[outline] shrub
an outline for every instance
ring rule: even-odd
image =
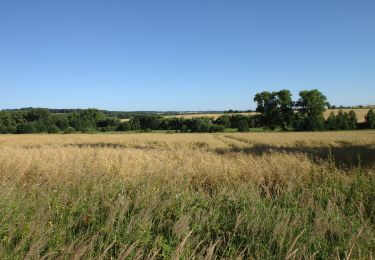
[[[64,131],[65,134],[75,133],[76,131],[76,129],[72,127],[67,127]]]
[[[32,123],[22,123],[18,125],[17,124],[16,133],[18,134],[22,134],[33,133],[37,132],[37,130],[34,124]]]
[[[60,131],[60,129],[55,125],[53,125],[48,128],[48,133],[59,133]]]
[[[220,125],[224,127],[225,128],[229,128],[231,126],[230,117],[226,115],[222,116],[221,116],[215,120],[215,124],[218,125]]]
[[[249,131],[249,126],[247,122],[245,121],[241,121],[241,122],[238,126],[238,131],[241,132],[245,132]]]
[[[119,131],[129,131],[131,130],[131,126],[130,122],[126,121],[125,122],[121,122],[118,126],[116,130]]]
[[[223,125],[219,125],[215,124],[213,126],[212,124],[211,131],[212,132],[223,132],[225,131],[225,127]]]

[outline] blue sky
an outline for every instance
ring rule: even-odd
[[[255,93],[264,90],[290,89],[296,100],[299,90],[318,88],[328,97],[331,103],[339,105],[375,104],[375,1],[316,0],[312,1],[271,1],[172,0],[103,1],[89,0],[24,0],[0,0],[0,109],[24,107],[77,108],[93,107],[111,110],[217,110],[254,108],[253,97]]]

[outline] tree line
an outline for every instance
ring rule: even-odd
[[[300,91],[298,100],[293,101],[291,91],[285,89],[272,92],[264,91],[255,95],[254,100],[257,104],[256,110],[259,114],[259,119],[260,123],[264,128],[268,128],[272,130],[279,128],[283,130],[308,131],[331,130],[349,130],[359,128],[374,128],[374,111],[370,109],[365,118],[365,123],[359,125],[354,109],[347,112],[340,110],[336,116],[332,111],[327,120],[324,117],[324,112],[327,108],[331,107],[326,97],[318,89]]]
[[[272,92],[264,91],[256,94],[253,100],[257,103],[256,114],[252,115],[236,114],[224,114],[216,119],[208,117],[191,118],[167,117],[154,113],[137,112],[129,115],[129,119],[125,121],[120,119],[119,115],[96,109],[58,110],[52,112],[48,109],[38,108],[30,108],[18,110],[0,110],[0,133],[15,133],[19,134],[28,133],[71,133],[78,132],[87,133],[100,131],[104,132],[111,131],[139,131],[162,130],[184,132],[222,132],[229,128],[233,128],[244,133],[252,128],[256,128],[304,131],[330,130],[371,129],[375,129],[375,113],[372,108],[367,113],[364,123],[358,123],[357,116],[353,110],[346,112],[340,110],[336,115],[332,112],[326,120],[323,114],[329,104],[325,96],[319,90],[307,90],[299,92],[299,99],[293,101],[290,90],[283,90]]]

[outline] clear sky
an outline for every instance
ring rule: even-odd
[[[25,107],[78,108],[94,107],[111,110],[217,110],[254,108],[253,97],[255,93],[264,90],[290,89],[296,100],[299,90],[318,88],[328,97],[330,102],[337,105],[375,104],[375,0],[369,0],[316,0],[312,1],[262,0],[210,0],[131,0],[42,0],[0,0],[0,109]]]

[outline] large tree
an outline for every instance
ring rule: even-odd
[[[298,109],[298,113],[296,122],[296,126],[297,130],[306,130],[310,131],[317,130],[322,130],[324,127],[324,116],[323,114],[328,104],[326,96],[322,94],[319,90],[315,89],[311,90],[305,90],[300,92],[299,95],[300,97],[296,103]]]
[[[285,130],[287,129],[287,126],[291,124],[293,117],[293,103],[290,91],[286,89],[275,92],[270,92],[266,91],[259,93],[255,94],[254,100],[257,104],[256,110],[260,115],[260,119],[262,124],[270,129],[274,129],[278,126]]]

